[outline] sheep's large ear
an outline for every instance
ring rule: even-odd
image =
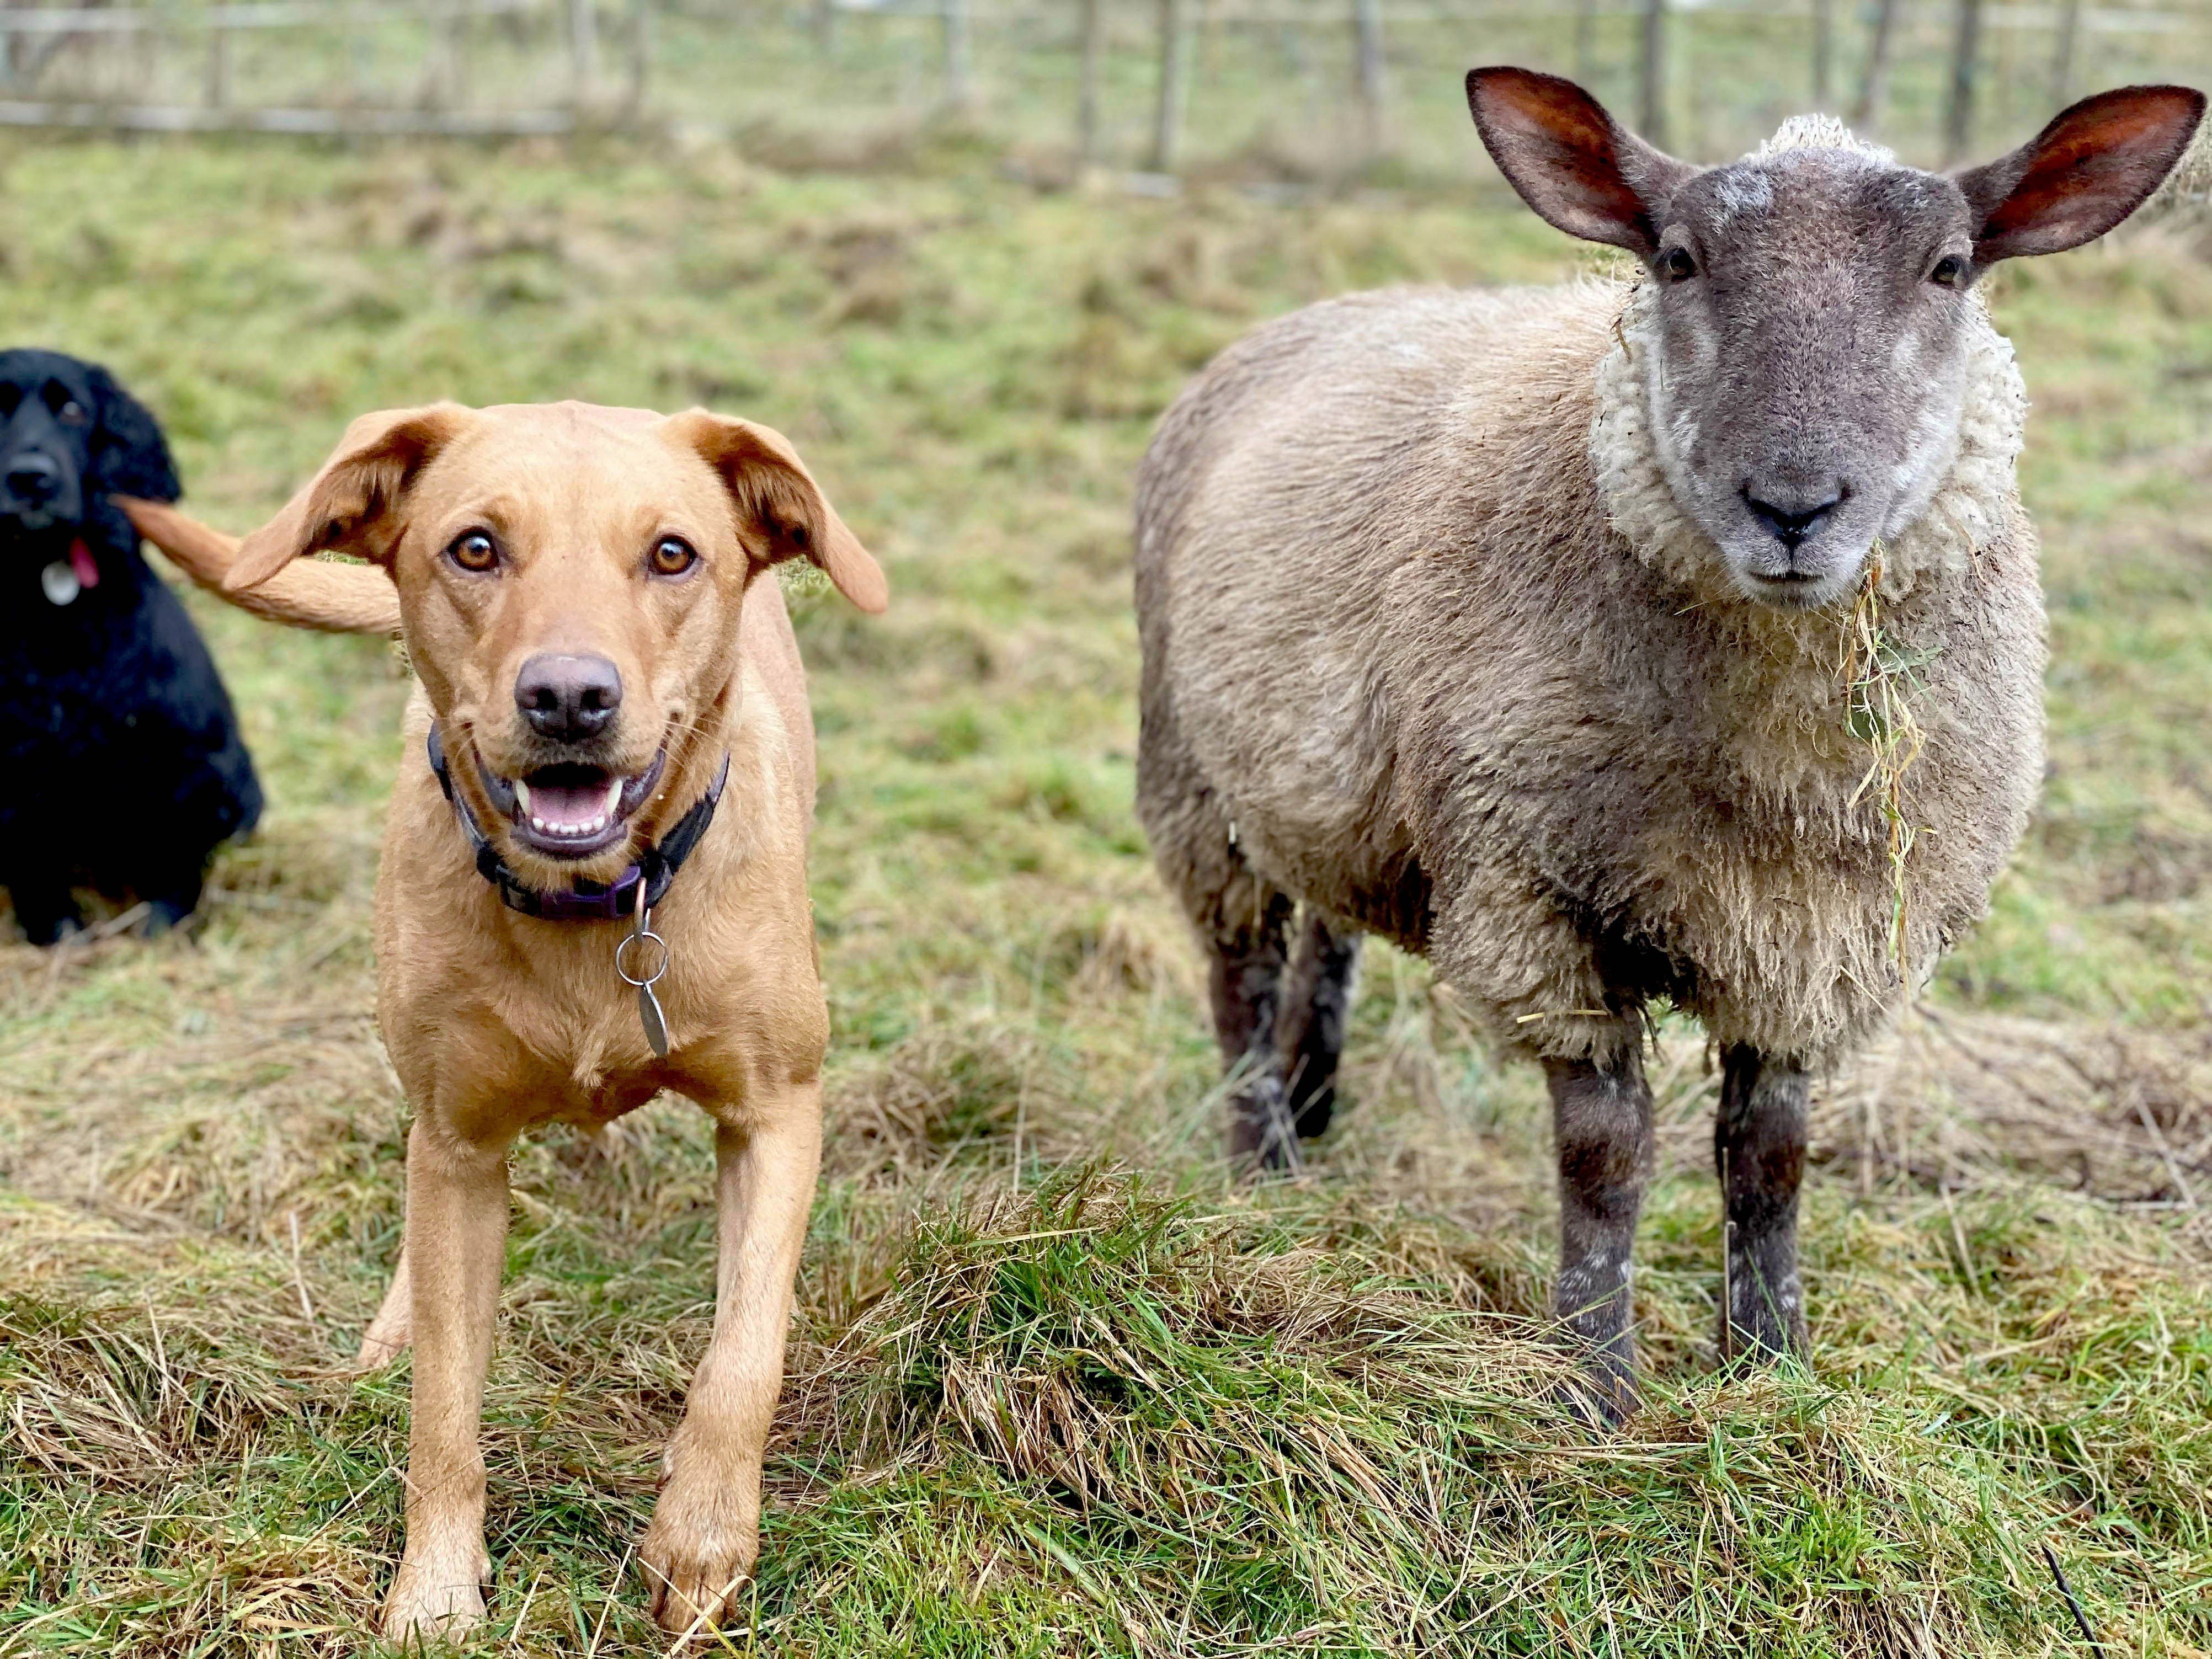
[[[879,613],[888,606],[888,585],[883,571],[830,505],[788,441],[772,428],[700,409],[670,417],[667,434],[672,442],[694,448],[725,479],[746,544],[769,564],[803,556],[818,566],[843,596],[865,612]]]
[[[223,583],[233,592],[258,586],[296,557],[324,551],[336,551],[387,563],[405,526],[400,510],[407,489],[423,465],[462,429],[471,413],[459,404],[443,404],[410,410],[381,411],[356,417],[320,470],[270,522],[245,538]]]
[[[2080,100],[2057,116],[2028,143],[1993,162],[1954,174],[1975,216],[1973,258],[1977,264],[2070,249],[2105,234],[2124,222],[2161,183],[2187,148],[2206,107],[2205,94],[2186,87],[2148,86],[2117,89]]]
[[[93,366],[88,378],[99,406],[91,470],[99,489],[161,501],[174,501],[181,492],[173,460],[159,425],[150,412],[121,387],[105,369]]]
[[[1480,135],[1499,169],[1529,207],[1554,227],[1579,238],[1623,247],[1648,260],[1656,254],[1660,217],[1668,197],[1699,170],[1649,145],[1617,123],[1593,97],[1570,80],[1514,67],[1488,67],[1470,70],[1466,80],[1468,102]]]

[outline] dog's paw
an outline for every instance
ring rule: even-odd
[[[396,1361],[411,1345],[411,1321],[403,1316],[388,1321],[380,1315],[365,1331],[351,1367],[354,1373],[363,1375],[379,1370]]]
[[[403,1563],[385,1603],[381,1627],[386,1640],[412,1648],[438,1639],[455,1640],[484,1620],[485,1612],[483,1589],[489,1578],[489,1561],[479,1550],[475,1565],[456,1565],[453,1557],[417,1559],[410,1554]]]
[[[639,1555],[651,1596],[650,1613],[663,1630],[673,1634],[719,1628],[737,1606],[757,1556],[758,1518],[747,1518],[726,1491],[690,1502],[672,1481],[658,1504]]]

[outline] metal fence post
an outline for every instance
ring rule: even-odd
[[[2081,15],[2081,0],[2063,0],[2051,74],[2053,101],[2062,106],[2071,101]]]
[[[1352,0],[1353,21],[1357,50],[1358,82],[1362,111],[1364,149],[1369,158],[1379,155],[1387,148],[1388,136],[1386,70],[1380,0]]]
[[[231,64],[230,30],[217,23],[210,29],[204,96],[207,108],[218,111],[227,108],[230,100]]]
[[[1870,136],[1878,129],[1883,117],[1899,0],[1879,0],[1873,37],[1861,88],[1851,115],[1851,125]]]
[[[1157,109],[1151,163],[1156,172],[1172,173],[1178,159],[1188,75],[1186,0],[1159,0],[1159,68]]]
[[[574,101],[580,111],[589,108],[596,100],[598,78],[598,44],[595,0],[569,0],[568,15]]]
[[[968,0],[939,0],[943,39],[944,98],[949,106],[960,108],[970,101],[971,70]]]
[[[1644,0],[1640,73],[1640,104],[1639,125],[1641,135],[1655,145],[1664,145],[1666,91],[1665,55],[1667,11],[1665,0]]]
[[[1981,0],[1959,0],[1958,22],[1949,97],[1947,109],[1944,137],[1944,162],[1948,166],[1963,158],[1972,141],[1978,60],[1980,53]]]
[[[1815,109],[1826,110],[1832,106],[1834,32],[1833,0],[1813,0],[1812,95]]]
[[[653,43],[653,0],[631,0],[629,46],[629,71],[625,107],[629,119],[635,121],[641,119],[645,111]]]
[[[1100,151],[1102,112],[1100,82],[1105,41],[1103,0],[1079,0],[1080,50],[1078,95],[1078,147],[1079,165],[1086,168],[1097,164]]]

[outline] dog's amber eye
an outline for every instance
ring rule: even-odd
[[[489,533],[480,530],[471,530],[457,538],[447,548],[447,556],[460,568],[476,574],[489,572],[498,567],[499,555],[497,545]]]
[[[59,419],[70,424],[82,424],[89,418],[84,409],[73,399],[64,403],[58,413]]]
[[[1966,262],[1956,255],[1947,255],[1936,261],[1929,273],[1929,281],[1938,285],[1954,288],[1963,287],[1966,274]]]
[[[698,562],[698,555],[689,543],[678,537],[665,537],[656,542],[648,556],[648,567],[653,574],[665,576],[682,575]]]

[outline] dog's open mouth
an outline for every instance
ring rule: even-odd
[[[530,849],[556,859],[584,859],[605,850],[623,836],[629,820],[652,793],[664,769],[665,750],[642,772],[624,775],[599,766],[564,763],[537,768],[515,781],[495,777],[479,761],[478,772],[494,806],[508,818],[516,839]]]

